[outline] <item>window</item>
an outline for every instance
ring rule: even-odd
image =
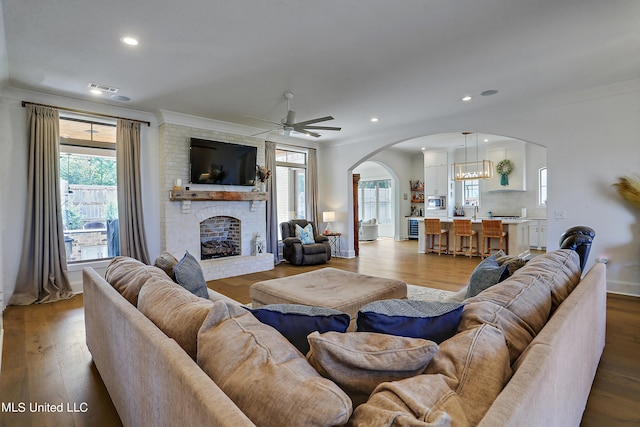
[[[391,224],[391,194],[392,188],[390,179],[383,180],[379,180],[359,181],[358,186],[359,210],[358,214],[360,219],[365,220],[376,218],[379,224]]]
[[[306,218],[306,179],[307,157],[306,152],[280,149],[276,149],[276,169],[277,203],[277,213],[279,222],[284,222],[294,219],[302,219]]]
[[[479,184],[479,180],[462,180],[463,186],[463,206],[479,206],[479,199],[480,195]]]
[[[116,137],[116,123],[101,123],[67,117],[60,117],[60,158],[59,162],[61,197],[61,207],[64,230],[64,241],[68,263],[108,258],[119,255],[118,222],[115,145]]]
[[[541,206],[547,206],[547,168],[543,167],[538,170],[538,204]]]

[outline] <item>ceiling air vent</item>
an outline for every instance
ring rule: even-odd
[[[118,88],[100,84],[94,83],[89,83],[89,88],[92,89],[96,89],[105,92],[112,93],[116,93],[120,90]]]

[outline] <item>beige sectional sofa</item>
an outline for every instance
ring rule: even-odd
[[[277,331],[258,322],[235,302],[210,290],[210,301],[184,294],[162,270],[121,258],[107,272],[110,283],[91,269],[84,270],[84,297],[87,344],[124,426],[190,425],[231,426],[271,425],[444,426],[579,426],[604,343],[606,304],[605,265],[597,264],[581,278],[578,255],[570,250],[559,250],[535,258],[506,280],[467,300],[456,336],[442,342],[423,374],[379,384],[366,402],[352,412],[351,401],[332,381],[319,377],[297,350],[278,338]]]

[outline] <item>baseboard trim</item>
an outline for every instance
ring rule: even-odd
[[[640,283],[629,282],[625,281],[613,280],[607,280],[607,292],[625,295],[637,297],[640,297]]]

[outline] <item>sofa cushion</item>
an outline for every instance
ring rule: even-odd
[[[183,257],[173,269],[175,275],[175,279],[177,283],[195,295],[204,298],[208,298],[207,286],[202,269],[197,259],[187,251]]]
[[[579,283],[582,272],[580,266],[580,256],[576,251],[569,249],[560,249],[554,251],[539,255],[528,262],[525,268],[520,269],[514,273],[515,277],[525,276],[530,277],[538,277],[546,283],[550,289],[552,301],[551,310],[554,311]]]
[[[512,364],[545,324],[549,316],[551,308],[551,293],[545,279],[536,275],[517,274],[527,269],[525,266],[508,279],[493,286],[474,297],[465,300],[466,304],[457,331],[463,331],[470,328],[487,323],[498,327],[504,335],[509,349]]]
[[[388,381],[395,381],[417,375],[424,371],[438,349],[437,344],[427,340],[394,336],[385,334],[352,332],[343,333],[331,332],[323,333],[313,332],[308,338],[311,349],[307,355],[309,362],[321,375],[332,380],[346,392],[352,400],[354,407],[365,401],[378,384]]]
[[[105,279],[127,300],[136,307],[138,303],[138,295],[143,285],[152,277],[159,277],[169,281],[170,280],[163,271],[154,266],[149,266],[133,258],[123,256],[119,256],[114,258],[106,268]]]
[[[441,343],[439,351],[435,356],[425,371],[427,375],[441,375],[450,388],[460,397],[466,416],[472,425],[476,425],[482,418],[493,402],[500,393],[511,376],[509,351],[505,341],[505,337],[499,329],[491,325],[486,324],[468,329]]]
[[[454,335],[456,332],[463,308],[463,304],[456,302],[423,301],[394,299],[390,299],[371,302],[360,309],[357,315],[356,325],[359,332],[374,332],[406,337],[419,338],[434,341],[438,343]]]
[[[171,253],[164,251],[154,260],[154,265],[164,271],[168,276],[174,280],[174,274],[173,269],[179,262]]]
[[[195,360],[197,349],[197,337],[198,331],[204,320],[209,313],[213,304],[210,300],[197,297],[182,287],[168,280],[163,280],[154,277],[148,280],[140,291],[138,301],[138,309],[169,337],[173,339]]]
[[[467,289],[466,299],[472,297],[478,294],[484,290],[500,282],[508,277],[509,273],[507,265],[499,266],[495,255],[491,255],[480,262],[476,267],[470,277]]]
[[[302,354],[306,354],[309,350],[309,344],[307,337],[310,333],[317,331],[321,333],[332,331],[345,333],[350,323],[350,315],[330,308],[293,304],[273,304],[250,310],[254,316],[263,323],[267,324],[273,327],[277,330],[295,346]]]
[[[297,224],[295,224],[295,237],[299,239],[303,245],[308,244],[314,244],[315,242],[312,225],[309,223],[303,228]]]
[[[509,357],[504,338],[499,330],[489,325],[482,325],[458,334],[441,344],[439,349],[423,375],[419,375],[399,381],[382,383],[373,392],[367,402],[357,407],[350,421],[353,426],[383,425],[388,426],[468,426],[477,425],[503,388],[510,376]]]
[[[350,420],[349,426],[360,427],[378,426],[393,427],[399,426],[426,427],[470,427],[471,425],[467,418],[460,398],[455,392],[451,390],[441,376],[435,375],[420,375],[403,380],[383,383],[376,388],[367,402],[355,408],[354,413]]]
[[[351,400],[336,384],[320,376],[294,346],[272,327],[262,323],[249,311],[238,306],[217,300],[199,331],[197,357],[197,363],[254,423],[261,426],[334,426],[346,423],[352,411]]]

